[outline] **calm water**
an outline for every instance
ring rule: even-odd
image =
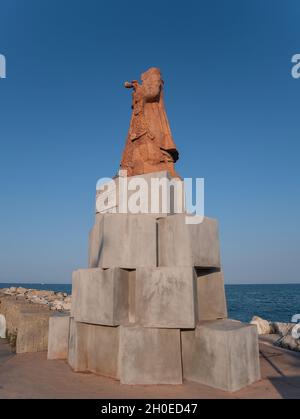
[[[229,317],[246,322],[250,321],[254,314],[269,320],[276,321],[289,322],[294,314],[300,313],[300,284],[286,284],[284,285],[226,285],[226,293],[229,313]],[[26,288],[31,288],[66,292],[70,295],[71,291],[71,284],[16,284],[8,283],[6,284],[0,284],[0,288],[12,286],[22,286]]]

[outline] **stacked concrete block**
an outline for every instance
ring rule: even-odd
[[[48,352],[47,357],[48,360],[62,359],[63,360],[68,358],[68,348],[69,336],[70,320],[70,316],[64,315],[57,315],[50,317],[49,322],[48,348]]]
[[[90,372],[120,380],[122,384],[182,384],[182,368],[180,334],[180,329],[144,328],[140,326],[132,325],[111,327],[95,325],[77,322],[72,319],[70,329],[69,352],[68,362],[75,372]]]
[[[201,223],[197,224],[187,224],[185,214],[175,214],[158,221],[159,234],[158,247],[158,258],[160,266],[191,266],[199,268],[220,268],[220,255],[218,231],[218,224],[216,220],[205,217]]]
[[[198,317],[198,321],[214,320],[227,318],[227,308],[223,275],[223,271],[219,270],[196,269],[197,283],[197,299]]]
[[[187,224],[185,214],[162,213],[158,215],[148,214],[120,214],[101,211],[96,214],[95,224],[90,234],[89,268],[76,270],[73,275],[72,304],[68,349],[68,362],[74,371],[83,372],[87,371],[118,379],[123,384],[181,384],[183,378],[197,381],[215,387],[233,391],[258,379],[259,373],[257,338],[254,329],[237,322],[228,321],[223,275],[220,262],[218,227],[216,220],[205,218],[201,224]],[[145,180],[150,181],[151,176],[147,175]],[[116,206],[123,204],[117,201]]]
[[[194,331],[181,331],[182,343],[182,350],[183,372],[185,378],[194,381],[213,387],[232,392],[236,391],[260,379],[259,357],[258,346],[258,336],[255,326],[243,324],[239,322],[230,320],[218,320],[200,323]]]
[[[197,303],[196,294],[197,278],[195,270],[191,267],[156,267],[152,268],[137,268],[136,275],[136,317],[137,323],[145,327],[160,328],[195,328],[197,319]]]
[[[118,365],[119,349],[119,327],[110,327],[77,322],[73,319],[71,319],[69,342],[69,353],[68,360],[69,364],[75,372],[91,372],[112,378],[119,379]]]
[[[91,269],[82,269],[78,270],[73,273],[72,291],[73,295],[71,310],[71,314],[75,321],[85,323],[89,323],[98,325],[115,326],[129,322],[129,272],[119,268],[111,268],[105,270],[101,268],[93,268]]]
[[[100,267],[105,269],[115,267],[127,269],[135,269],[140,266],[156,266],[157,254],[157,248],[156,244],[157,236],[157,228],[156,219],[149,215],[113,214],[97,214],[95,224],[90,234],[90,244],[89,267]]]
[[[120,359],[119,357],[120,379],[122,384],[182,384],[182,367],[181,354],[180,329],[145,328],[141,326],[120,326],[120,332],[121,336],[120,341]]]

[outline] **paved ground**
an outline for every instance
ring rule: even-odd
[[[238,392],[230,394],[195,383],[187,382],[179,386],[130,386],[120,385],[117,381],[89,374],[83,374],[73,373],[65,361],[47,361],[45,353],[15,355],[11,353],[9,347],[6,342],[0,339],[0,399],[7,398],[95,398],[99,399],[106,398],[160,398],[164,399],[171,398],[259,398],[295,398],[300,399],[300,354],[294,353],[276,348],[264,343],[261,344],[261,358],[262,380]]]

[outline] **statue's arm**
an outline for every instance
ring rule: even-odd
[[[126,88],[130,88],[129,89],[131,88],[135,90],[136,90],[139,85],[138,81],[134,80],[131,82],[126,81],[124,84],[125,89]]]

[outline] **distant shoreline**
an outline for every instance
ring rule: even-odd
[[[300,283],[291,284],[225,284],[225,289],[226,293],[229,317],[246,323],[250,322],[254,315],[273,322],[282,322],[289,323],[294,315],[300,313]],[[0,283],[0,288],[7,288],[12,286],[59,292],[64,292],[70,295],[72,290],[72,283],[62,283],[58,284],[52,283]]]

